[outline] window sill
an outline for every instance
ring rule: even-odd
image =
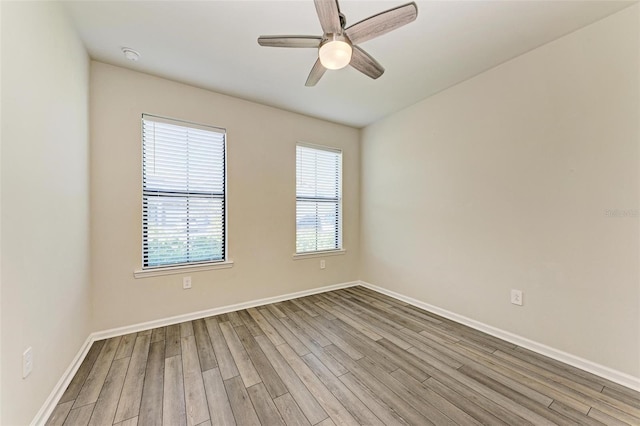
[[[190,272],[194,272],[221,269],[231,268],[234,262],[228,259],[227,261],[214,263],[194,265],[186,265],[173,267],[169,267],[141,270],[135,270],[133,274],[136,279],[143,278],[176,274],[180,274]]]
[[[309,258],[313,258],[331,256],[342,255],[346,254],[346,249],[340,249],[338,250],[332,250],[322,251],[303,253],[299,253],[293,254],[293,260],[300,260]]]

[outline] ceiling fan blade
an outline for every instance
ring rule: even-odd
[[[352,56],[351,60],[350,65],[354,68],[373,79],[379,78],[385,71],[383,67],[372,57],[363,50],[357,46],[353,46]]]
[[[314,0],[317,13],[324,33],[331,33],[338,34],[342,32],[339,15],[339,8],[337,0]]]
[[[389,32],[415,20],[417,16],[417,5],[412,2],[386,11],[370,17],[347,28],[345,32],[353,44],[358,44],[369,40]]]
[[[305,84],[308,87],[315,86],[320,79],[324,74],[326,70],[325,68],[321,63],[319,57],[315,63],[309,75]]]
[[[258,44],[262,46],[271,47],[303,48],[318,48],[323,37],[315,36],[299,36],[260,36],[258,39]]]

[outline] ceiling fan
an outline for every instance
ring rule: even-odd
[[[283,36],[260,36],[257,41],[261,46],[274,47],[303,48],[318,48],[318,57],[306,81],[306,86],[315,86],[327,69],[335,70],[350,65],[371,78],[376,79],[384,73],[384,68],[373,58],[357,45],[389,32],[415,20],[417,16],[417,5],[413,2],[379,13],[350,26],[345,29],[346,21],[345,16],[341,13],[337,0],[314,0],[316,9],[323,32],[323,36],[305,36],[301,35]]]

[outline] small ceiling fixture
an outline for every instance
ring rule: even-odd
[[[415,20],[417,16],[417,5],[413,2],[399,6],[372,16],[346,28],[346,18],[340,11],[338,0],[314,0],[315,6],[323,32],[322,36],[293,35],[289,36],[260,36],[257,41],[261,46],[274,47],[303,48],[318,48],[318,57],[306,81],[305,86],[315,86],[327,70],[338,70],[349,65],[373,79],[379,78],[384,72],[384,68],[358,45],[362,43],[401,27]]]
[[[346,37],[333,34],[329,39],[321,44],[319,48],[319,58],[322,65],[326,68],[332,70],[340,69],[345,67],[350,63],[352,54],[352,46]]]
[[[127,47],[124,47],[121,49],[126,59],[135,62],[139,60],[140,54],[136,51],[132,49]]]

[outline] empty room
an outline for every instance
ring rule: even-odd
[[[640,4],[636,1],[458,1],[402,0],[0,1],[0,425],[241,425],[640,425]]]

